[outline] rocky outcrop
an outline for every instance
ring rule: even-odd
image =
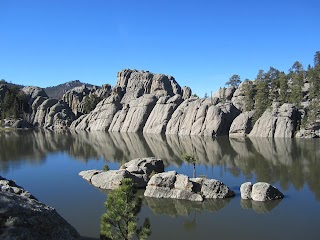
[[[161,74],[154,74],[148,71],[140,71],[134,70],[126,69],[119,72],[117,76],[118,78],[116,85],[116,87],[120,87],[126,90],[123,98],[121,103],[128,103],[132,100],[140,97],[146,94],[152,94],[158,97],[165,96],[172,96],[176,94],[182,95],[182,91],[179,85],[172,76]]]
[[[105,84],[101,87],[103,88],[96,86],[92,87],[85,85],[81,85],[83,86],[76,87],[68,91],[63,95],[62,100],[66,102],[70,107],[75,115],[79,117],[84,114],[84,103],[86,98],[91,96],[94,95],[99,98],[105,98],[109,96],[111,91],[111,87],[109,84]]]
[[[217,180],[212,179],[194,178],[189,179],[186,175],[178,174],[174,171],[170,171],[163,173],[155,174],[149,181],[144,194],[147,197],[162,198],[183,199],[193,201],[201,201],[212,198],[214,199],[232,197],[236,194],[221,182]]]
[[[46,93],[42,88],[38,87],[31,86],[27,86],[21,89],[25,94],[27,98],[28,103],[31,105],[33,104],[34,100],[38,97],[48,97]]]
[[[240,112],[230,103],[220,103],[216,105],[213,105],[210,99],[205,99],[191,98],[184,101],[173,113],[171,118],[167,125],[166,134],[191,135],[197,135],[214,136],[227,135],[229,131],[230,126],[233,120]]]
[[[124,178],[131,178],[137,188],[145,188],[150,178],[151,174],[159,173],[164,171],[164,165],[162,160],[151,157],[152,158],[142,158],[134,159],[125,164],[121,166],[119,170],[111,170],[107,171],[97,170],[93,170],[83,171],[78,174],[84,178],[84,179],[90,182],[95,186],[102,189],[114,189],[120,186],[121,182]]]
[[[34,113],[33,124],[37,127],[42,127],[52,129],[58,129],[65,128],[69,127],[74,120],[75,120],[75,116],[69,106],[65,102],[54,99],[45,99],[38,97],[32,106]]]
[[[54,208],[49,207],[35,199],[30,193],[17,185],[12,181],[4,179],[0,177],[0,185],[1,189],[0,194],[0,226],[1,224],[0,238],[5,240],[14,239],[33,239],[37,240],[48,239],[79,239],[80,237],[76,230],[69,224],[56,212]]]
[[[181,103],[182,99],[180,95],[176,95],[172,97],[167,96],[159,98],[159,99],[149,115],[145,125],[143,129],[143,132],[148,133],[165,133],[167,125],[173,113],[176,109]]]
[[[216,98],[220,101],[222,101],[231,100],[235,91],[236,91],[236,88],[232,86],[231,86],[227,88],[221,88],[216,92],[212,95],[212,98]]]
[[[244,112],[235,118],[230,127],[229,133],[229,137],[244,137],[248,134],[249,134],[252,129],[252,120],[254,112],[255,111],[251,111],[249,112]]]
[[[150,94],[146,94],[138,98],[131,100],[129,104],[116,114],[115,115],[108,131],[119,132],[142,132],[144,126],[151,112],[157,101],[157,99],[154,95]]]
[[[242,199],[251,199],[255,201],[265,201],[281,199],[285,196],[278,190],[278,189],[268,183],[262,182],[255,183],[253,186],[251,182],[247,182],[243,184],[242,184],[240,188],[241,196]]]
[[[297,124],[298,119],[297,114],[297,110],[295,106],[291,104],[286,103],[279,107],[277,103],[273,105],[272,109],[267,109],[263,114],[256,122],[252,130],[249,135],[251,137],[263,137],[288,138],[292,138]]]

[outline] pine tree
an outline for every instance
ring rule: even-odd
[[[281,104],[282,102],[282,104],[288,101],[288,78],[284,72],[281,72],[279,75],[279,90],[280,88],[279,96],[279,100]]]
[[[185,153],[181,155],[182,160],[183,160],[189,164],[192,164],[193,166],[193,178],[197,177],[196,176],[196,158],[192,155],[190,155]]]
[[[254,109],[254,105],[255,91],[255,87],[252,81],[249,81],[247,78],[242,85],[242,93],[244,94],[245,100],[245,111],[250,111]]]
[[[255,105],[255,112],[253,118],[254,122],[260,117],[267,108],[269,105],[269,91],[267,83],[263,81],[259,80],[257,81],[256,82],[256,88]]]
[[[127,240],[131,239],[135,236],[139,239],[146,239],[151,234],[150,227],[150,222],[148,218],[145,219],[143,226],[138,228],[137,225],[138,220],[137,216],[141,209],[142,203],[142,199],[136,196],[136,190],[133,183],[131,179],[124,178],[119,188],[112,191],[108,196],[108,198],[105,204],[107,211],[106,213],[102,215],[101,224],[100,239],[123,239]]]
[[[241,82],[240,76],[236,74],[235,74],[231,76],[228,82],[226,82],[226,85],[236,87],[238,87]]]

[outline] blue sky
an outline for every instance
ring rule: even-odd
[[[200,96],[222,87],[232,74],[239,74],[242,79],[254,79],[260,69],[268,70],[271,65],[280,70],[287,71],[297,59],[306,67],[313,62],[313,54],[320,49],[319,13],[320,0],[274,0],[264,1],[252,0],[198,1],[140,0],[27,0],[0,0],[0,79],[26,85],[35,85],[43,87],[51,86],[77,79],[83,82],[99,85],[106,83],[115,84],[117,72],[125,68],[129,68],[173,75],[181,86],[187,85]]]

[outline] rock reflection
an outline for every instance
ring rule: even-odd
[[[255,177],[255,181],[264,181],[273,184],[278,181],[285,191],[292,185],[296,189],[301,189],[306,183],[320,201],[320,178],[318,177],[320,169],[320,150],[319,145],[320,139],[276,139],[260,138],[230,139],[226,137],[215,138],[199,136],[187,136],[123,133],[107,133],[98,131],[88,132],[82,131],[78,132],[70,131],[53,132],[46,130],[36,130],[34,131],[22,131],[0,132],[0,171],[6,171],[11,167],[19,165],[23,160],[33,164],[41,164],[45,159],[47,154],[51,152],[66,152],[72,157],[81,161],[86,161],[93,159],[101,159],[117,162],[121,164],[135,158],[155,156],[164,160],[166,166],[181,167],[184,163],[181,159],[182,153],[193,155],[197,160],[197,164],[209,167],[216,167],[235,176],[243,175],[248,179]]]
[[[216,212],[224,208],[231,200],[230,198],[224,199],[208,199],[202,202],[194,202],[185,200],[169,199],[159,199],[155,198],[145,197],[145,201],[148,206],[154,214],[159,215],[163,214],[168,215],[172,217],[183,216],[189,216],[193,211],[202,212],[204,211],[209,212]]]
[[[243,209],[251,209],[257,213],[266,213],[272,211],[275,207],[279,205],[282,200],[283,199],[268,201],[262,202],[250,200],[246,200],[242,199],[241,200],[240,204]]]

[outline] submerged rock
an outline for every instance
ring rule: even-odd
[[[268,183],[264,182],[259,182],[254,184],[253,186],[251,182],[247,182],[243,184],[242,184],[240,188],[241,196],[242,199],[251,199],[255,201],[266,201],[271,200],[282,199],[284,196],[278,189]]]

